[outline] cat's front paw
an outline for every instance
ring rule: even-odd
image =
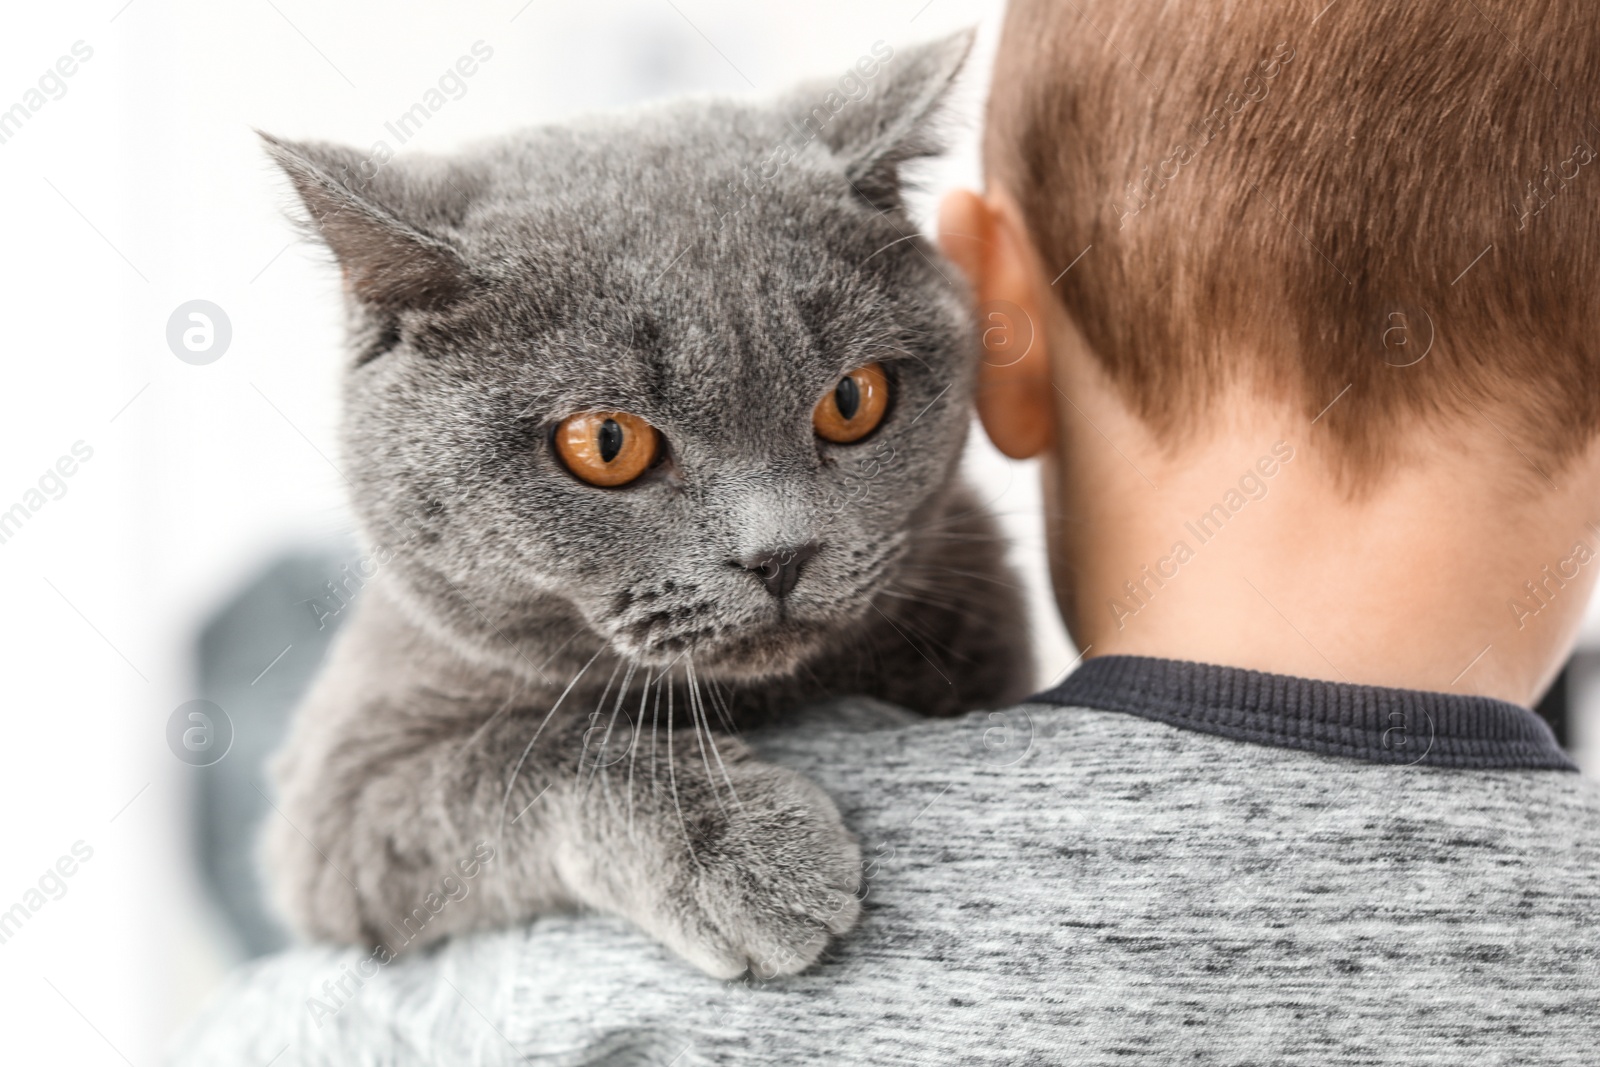
[[[810,781],[787,769],[751,762],[729,767],[734,797],[721,782],[720,803],[705,799],[684,810],[681,826],[682,859],[670,890],[641,922],[650,932],[702,970],[719,977],[733,978],[747,971],[760,978],[796,973],[816,961],[833,938],[849,930],[859,918],[860,850],[830,798]]]

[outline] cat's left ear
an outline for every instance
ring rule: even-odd
[[[441,211],[429,200],[427,185],[406,179],[386,158],[380,161],[340,146],[290,142],[258,131],[268,152],[291,181],[307,213],[302,223],[309,233],[326,244],[340,264],[349,293],[363,305],[389,314],[407,309],[438,309],[453,303],[467,291],[472,277],[457,248],[411,219],[437,217]]]
[[[847,176],[859,194],[880,210],[891,211],[903,208],[901,168],[911,160],[940,154],[946,147],[939,131],[939,122],[953,87],[972,50],[977,31],[969,28],[946,38],[897,51],[881,40],[819,101],[805,101],[810,110],[802,120],[809,132],[823,115],[833,112],[820,129],[821,138],[845,164]]]

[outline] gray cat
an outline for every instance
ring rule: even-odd
[[[835,695],[864,694],[936,716],[1015,702],[1031,679],[1022,604],[991,518],[958,477],[978,349],[964,287],[906,216],[900,168],[938,150],[930,128],[971,44],[964,35],[896,55],[882,44],[835,84],[807,86],[769,105],[696,100],[526,132],[459,156],[377,163],[345,148],[265,139],[344,273],[352,351],[345,378],[341,454],[369,554],[344,585],[353,610],[275,768],[281,800],[266,847],[278,903],[302,933],[397,951],[406,944],[575,907],[621,914],[712,975],[793,973],[809,964],[858,917],[859,849],[829,797],[794,772],[758,761],[734,733]]]

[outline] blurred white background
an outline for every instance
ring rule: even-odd
[[[195,696],[193,649],[198,624],[277,552],[349,534],[340,481],[322,454],[332,455],[339,317],[335,272],[285,224],[286,188],[260,151],[252,126],[291,137],[400,146],[386,129],[480,40],[493,55],[400,151],[428,151],[597,108],[682,92],[768,94],[806,76],[836,76],[880,39],[897,48],[973,23],[987,26],[967,95],[972,127],[950,160],[929,172],[931,188],[978,181],[972,137],[999,4],[990,0],[480,0],[452,3],[284,0],[109,0],[10,7],[0,39],[0,112],[22,102],[29,115],[0,128],[0,200],[5,210],[6,380],[0,403],[0,513],[19,501],[79,441],[93,453],[0,549],[0,640],[9,708],[0,756],[0,912],[23,899],[60,857],[93,849],[53,897],[0,945],[0,1054],[8,1063],[153,1064],[169,1036],[235,961],[237,951],[200,885],[192,847],[193,769],[173,757],[164,734],[172,710]],[[975,441],[969,462],[1010,529],[1034,593],[1042,685],[1060,676],[1074,658],[1049,603],[1040,538],[1036,473]],[[168,316],[194,298],[217,303],[232,322],[231,347],[212,365],[182,363],[166,345]],[[60,57],[77,55],[76,71],[29,97]],[[1580,723],[1574,745],[1592,770],[1600,761]]]

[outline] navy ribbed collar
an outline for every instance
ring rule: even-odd
[[[1113,655],[1088,660],[1059,685],[1028,702],[1123,712],[1175,726],[1231,739],[1383,763],[1478,769],[1578,769],[1557,743],[1548,725],[1530,709],[1492,698],[1314,680],[1236,668],[1154,658]]]

